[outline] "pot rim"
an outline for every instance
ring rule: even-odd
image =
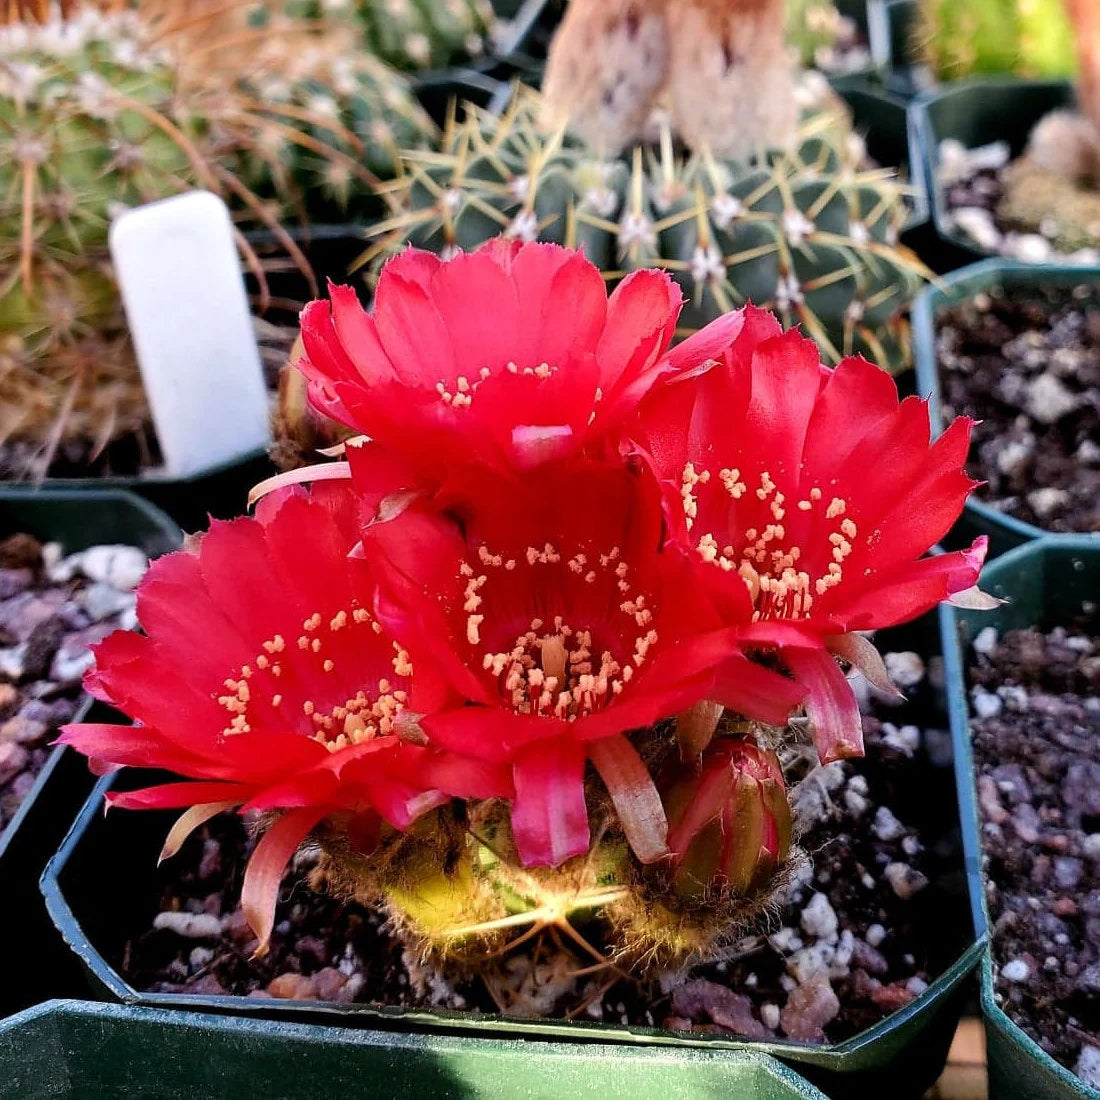
[[[939,277],[919,292],[913,302],[911,312],[912,347],[918,394],[928,398],[933,438],[938,437],[945,429],[941,408],[943,403],[938,362],[936,356],[936,313],[945,305],[968,298],[994,284],[1011,286],[1044,283],[1067,285],[1082,282],[1100,283],[1100,266],[1034,265],[992,256]],[[1001,529],[1015,541],[1032,541],[1042,538],[1100,540],[1100,532],[1062,532],[1050,531],[1009,515],[990,504],[969,497],[964,507],[983,530]]]
[[[1092,1100],[1100,1100],[1100,1091],[1084,1085],[1079,1078],[1040,1047],[996,1002],[993,980],[993,966],[990,931],[991,926],[982,870],[981,821],[978,807],[966,688],[964,650],[959,635],[960,610],[943,603],[939,609],[948,715],[951,728],[967,884],[974,924],[984,942],[979,970],[981,1006],[987,1029],[996,1028],[1023,1050],[1046,1071],[1053,1074],[1073,1095]],[[1100,557],[1100,541],[1089,536],[1047,535],[1016,547],[997,558],[989,568],[1008,573],[1050,549]]]
[[[144,993],[133,988],[92,944],[65,896],[60,879],[92,821],[102,813],[102,797],[117,777],[117,773],[100,778],[58,849],[47,864],[38,882],[54,927],[97,981],[123,1004],[232,1013],[259,1017],[289,1013],[354,1022],[369,1020],[396,1028],[448,1032],[474,1029],[522,1038],[543,1040],[567,1037],[575,1041],[657,1046],[682,1049],[758,1050],[805,1064],[839,1070],[883,1038],[904,1028],[910,1021],[943,1003],[975,969],[985,948],[984,937],[978,938],[912,1002],[865,1030],[837,1044],[822,1045],[782,1039],[764,1041],[701,1035],[685,1038],[656,1027],[616,1025],[584,1021],[532,1020],[482,1015],[462,1010],[416,1009],[366,1003],[349,1005],[312,1001],[271,1000],[230,995]]]

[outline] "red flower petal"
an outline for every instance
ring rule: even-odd
[[[524,866],[556,866],[568,859],[586,853],[591,842],[584,792],[585,751],[576,743],[567,739],[540,741],[517,756],[514,765],[515,797],[512,813],[513,834],[519,856]]]
[[[801,649],[781,649],[780,657],[805,689],[805,707],[812,724],[814,743],[822,763],[827,764],[844,758],[862,756],[864,751],[861,718],[852,688],[833,656],[827,650]]]
[[[588,747],[588,755],[608,790],[629,844],[641,863],[652,863],[668,854],[666,844],[668,825],[660,796],[646,766],[626,737],[620,735],[593,742]]]
[[[309,807],[290,811],[280,817],[266,832],[257,845],[248,863],[242,885],[241,906],[248,923],[260,941],[256,953],[257,957],[266,953],[274,924],[274,918],[280,885],[288,863],[304,839],[326,814],[326,808]]]

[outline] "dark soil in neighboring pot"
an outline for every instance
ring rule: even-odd
[[[975,149],[967,149],[952,138],[941,142],[937,154],[936,177],[946,209],[946,221],[981,250],[1029,263],[1063,263],[1093,265],[1100,263],[1100,232],[1093,226],[1091,208],[1096,201],[1090,190],[1080,189],[1074,183],[1036,168],[1027,156],[1011,162],[1007,143],[999,142]]]
[[[0,833],[6,827],[33,786],[50,753],[49,743],[56,737],[56,727],[72,719],[82,695],[81,678],[92,659],[86,648],[120,626],[134,626],[134,589],[148,565],[144,552],[128,546],[97,546],[65,558],[58,544],[41,545],[30,535],[17,534],[0,541]]]
[[[1008,1014],[1050,1054],[1093,1086],[1100,1086],[1100,704],[1100,637],[1059,628],[1045,635],[1036,630],[1012,631],[999,640],[991,627],[975,638],[976,663],[972,669],[972,733],[980,806],[987,895],[992,923],[996,994]]]
[[[981,421],[974,428],[968,470],[988,483],[977,496],[1009,515],[1048,530],[1084,532],[1100,530],[1100,288],[1084,285],[1074,288],[1039,286],[1007,290],[997,288],[937,311],[936,351],[945,419],[964,414]]]
[[[922,660],[911,652],[889,657],[898,678],[911,689],[912,701],[896,709],[875,701],[865,717],[868,759],[819,769],[803,782],[794,801],[806,829],[801,841],[813,860],[763,934],[748,937],[711,965],[641,985],[616,980],[606,972],[578,978],[571,973],[592,961],[544,945],[536,963],[530,954],[514,954],[492,979],[493,993],[479,980],[450,981],[420,965],[389,933],[378,914],[319,897],[303,885],[310,861],[300,857],[284,890],[270,952],[260,961],[249,958],[256,945],[237,903],[249,843],[236,817],[218,817],[155,873],[149,868],[148,911],[115,962],[134,986],[149,991],[312,999],[498,1012],[501,1004],[521,1002],[529,1012],[627,1024],[764,1037],[787,1035],[812,1041],[839,1041],[876,1022],[916,997],[962,951],[968,920],[961,891],[955,820],[944,809],[954,803],[949,741]],[[791,772],[806,771],[806,753]]]

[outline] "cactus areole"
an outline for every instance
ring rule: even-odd
[[[638,970],[702,959],[760,917],[798,852],[777,748],[811,733],[822,760],[861,753],[858,718],[845,673],[859,670],[884,689],[889,682],[866,631],[907,619],[946,599],[982,604],[976,584],[985,546],[921,560],[957,517],[973,484],[962,471],[970,423],[962,420],[931,446],[926,403],[899,399],[892,379],[863,359],[824,368],[814,344],[752,307],[727,314],[670,351],[681,296],[665,272],[640,270],[608,297],[598,271],[579,253],[553,244],[500,242],[447,261],[411,249],[385,266],[372,315],[343,287],[304,312],[302,369],[315,405],[356,432],[341,460],[280,476],[258,488],[255,516],[216,524],[187,550],[155,562],[138,595],[143,635],[119,632],[98,645],[87,688],[137,720],[135,725],[70,725],[61,738],[101,765],[157,766],[180,774],[182,781],[108,797],[117,807],[182,807],[165,855],[214,814],[233,808],[255,820],[259,839],[243,882],[243,907],[264,948],[274,923],[280,879],[299,846],[320,850],[314,884],[380,908],[415,950],[443,965],[477,972],[547,928],[597,958]]]

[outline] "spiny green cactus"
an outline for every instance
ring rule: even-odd
[[[13,441],[46,464],[60,442],[77,439],[99,446],[142,425],[148,413],[107,256],[107,233],[113,212],[201,186],[219,193],[237,210],[242,222],[277,228],[283,217],[302,217],[321,191],[351,207],[383,173],[392,172],[397,146],[426,139],[434,129],[412,100],[402,78],[371,58],[344,57],[341,43],[301,32],[256,37],[247,87],[211,59],[230,38],[222,24],[190,65],[194,39],[174,40],[166,24],[133,10],[102,13],[91,6],[41,25],[0,26],[0,442]],[[168,2],[157,20],[172,16]]]
[[[927,59],[937,77],[952,80],[979,73],[1013,73],[1024,78],[1071,76],[1076,67],[1074,36],[1061,0],[924,0],[920,5],[916,34],[918,52]]]
[[[721,735],[697,761],[666,760],[661,785],[669,811],[669,858],[644,868],[635,860],[624,837],[608,824],[616,815],[599,811],[601,792],[590,789],[595,839],[588,853],[554,868],[522,868],[516,854],[505,805],[493,801],[476,807],[468,820],[459,820],[451,807],[423,817],[407,834],[391,833],[366,857],[337,832],[318,837],[321,855],[311,881],[315,889],[380,908],[416,955],[459,971],[465,966],[484,974],[489,960],[513,950],[543,932],[554,935],[591,963],[658,970],[699,959],[759,922],[800,857],[791,844],[791,813],[778,760],[745,735]],[[649,750],[660,739],[651,730]]]
[[[240,89],[251,94],[266,123],[263,142],[257,142],[249,129],[250,120],[226,127],[240,156],[239,170],[250,187],[264,196],[295,194],[314,220],[355,220],[371,213],[372,183],[394,176],[402,148],[428,145],[437,136],[436,126],[414,98],[407,78],[361,48],[358,31],[345,22],[308,23],[269,10],[262,25],[274,33],[283,28],[288,34],[268,33],[257,42],[255,59]],[[302,38],[302,26],[315,26],[319,32]],[[292,216],[296,211],[283,207],[282,214]]]
[[[495,12],[488,0],[283,0],[282,8],[299,17],[323,15],[326,19],[343,20],[354,19],[359,23],[363,37],[363,47],[377,57],[400,70],[414,71],[438,68],[480,56],[487,51],[495,24]],[[271,0],[266,0],[264,7],[272,8]]]
[[[834,0],[786,0],[785,17],[785,39],[797,52],[801,64],[807,67],[814,67],[818,51],[832,47],[840,34],[843,17],[837,9]]]
[[[750,162],[722,161],[701,152],[687,159],[675,153],[667,131],[657,147],[635,146],[617,160],[601,160],[569,135],[542,133],[537,126],[539,107],[537,94],[521,88],[502,118],[470,108],[463,122],[449,124],[439,152],[406,154],[406,171],[390,192],[400,212],[375,228],[375,262],[409,243],[439,252],[474,248],[496,234],[582,246],[610,281],[642,266],[664,266],[682,286],[688,302],[680,321],[690,331],[746,301],[777,311],[788,325],[800,322],[830,362],[850,353],[864,353],[883,365],[904,365],[907,342],[899,314],[918,286],[924,267],[896,241],[907,214],[906,191],[888,171],[864,169],[861,148],[838,101],[805,115],[795,151],[764,154]]]

